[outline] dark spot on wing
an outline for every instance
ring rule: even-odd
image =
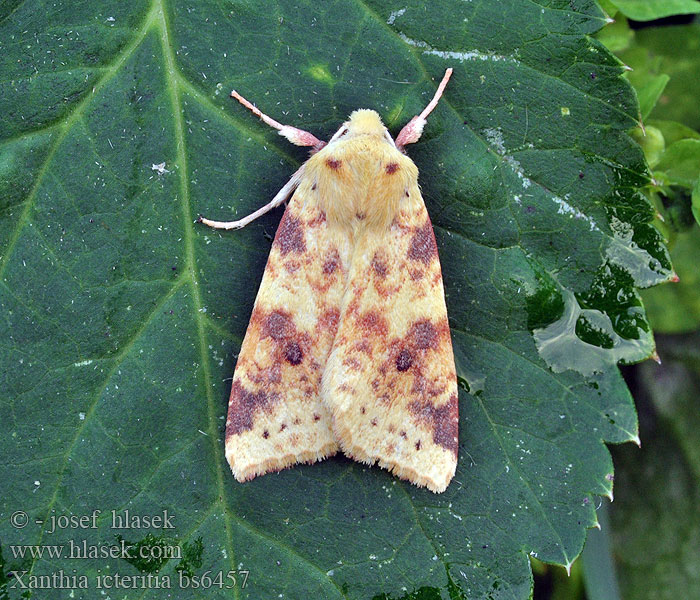
[[[393,162],[386,164],[385,170],[387,174],[394,174],[399,168],[399,167],[398,163]]]
[[[338,308],[331,308],[323,311],[319,318],[317,326],[320,331],[324,332],[329,332],[334,336],[338,328],[340,317],[340,312]]]
[[[376,252],[372,259],[371,265],[374,271],[379,277],[383,279],[386,277],[388,270],[388,266],[386,261],[384,257],[378,252]]]
[[[226,438],[234,435],[238,435],[253,428],[256,412],[268,409],[272,403],[272,396],[262,390],[255,391],[249,390],[243,387],[239,380],[233,382],[229,403],[228,417],[226,429]]]
[[[412,260],[420,261],[426,264],[437,258],[438,254],[433,230],[429,219],[428,218],[422,227],[416,229],[412,238],[407,255]]]
[[[365,333],[374,336],[384,337],[387,335],[389,327],[386,319],[378,310],[369,310],[360,317],[358,321],[359,326],[363,329]]]
[[[340,264],[340,257],[337,249],[333,248],[324,262],[322,269],[324,274],[328,275],[336,271]]]
[[[340,160],[330,158],[326,160],[326,165],[330,168],[334,170],[335,170],[339,169],[342,165],[342,161]]]
[[[435,325],[430,321],[426,319],[414,323],[408,333],[408,338],[412,344],[414,346],[418,349],[436,349],[438,345],[439,332]]]
[[[286,255],[291,252],[302,253],[306,251],[306,248],[303,223],[298,219],[290,214],[289,210],[286,210],[277,231],[273,245],[277,247],[282,255]]]
[[[288,362],[293,365],[297,365],[301,363],[303,359],[303,352],[299,344],[295,341],[290,341],[287,345],[285,353],[285,357]]]
[[[262,331],[262,338],[270,337],[277,341],[289,337],[294,333],[295,327],[290,315],[286,311],[277,310],[270,313],[263,322]]]
[[[396,367],[398,371],[402,372],[406,371],[411,367],[413,360],[412,353],[407,349],[402,349],[399,353],[396,359]]]
[[[435,407],[431,402],[422,402],[414,401],[408,404],[409,409],[414,416],[432,429],[433,433],[433,441],[447,450],[452,452],[457,456],[458,448],[458,404],[457,395],[453,394],[446,403],[441,406]]]

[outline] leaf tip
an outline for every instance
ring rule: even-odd
[[[676,283],[680,282],[680,278],[676,272],[674,271],[673,270],[670,278],[669,281]]]
[[[654,350],[650,356],[650,358],[660,365],[662,361],[661,360],[655,348]]]

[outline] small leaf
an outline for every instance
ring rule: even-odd
[[[656,333],[683,333],[692,331],[700,327],[700,268],[700,227],[694,226],[689,231],[676,235],[671,253],[673,264],[680,280],[675,283],[669,283],[642,292],[643,301],[652,326]]]
[[[599,0],[599,4],[601,8],[607,16],[611,18],[616,16],[619,10],[612,0]]]
[[[670,27],[649,27],[635,31],[635,38],[629,49],[620,54],[620,58],[634,70],[629,75],[644,77],[645,72],[655,75],[666,74],[671,78],[651,113],[652,118],[677,121],[695,130],[700,130],[700,112],[697,107],[700,93],[700,24],[696,23],[688,25]]]
[[[695,220],[692,211],[690,191],[685,188],[677,186],[664,185],[662,191],[658,192],[657,196],[660,200],[662,206],[661,213],[663,222],[658,225],[664,228],[673,240],[673,234],[687,231],[695,226]],[[664,174],[657,173],[656,176],[659,180],[666,180]]]
[[[682,186],[690,190],[694,187],[697,180],[700,175],[700,139],[684,139],[674,143],[667,147],[660,160],[656,165],[655,170],[663,173],[666,180],[670,185],[677,185]]]
[[[635,84],[640,104],[640,110],[642,119],[646,119],[653,109],[664,90],[670,78],[666,73],[654,76],[649,76]]]
[[[603,506],[598,510],[599,524],[599,529],[591,531],[588,536],[585,548],[580,559],[582,568],[587,600],[621,600],[614,562],[612,539],[609,514],[611,509],[606,499],[599,499]]]
[[[700,13],[700,4],[695,0],[610,0],[619,10],[629,18],[640,21],[649,21],[673,15]]]
[[[615,21],[605,26],[595,37],[608,48],[611,52],[620,52],[628,48],[634,37],[635,33],[629,26],[627,19],[622,15],[617,15]]]
[[[698,178],[693,189],[692,194],[692,211],[697,223],[700,225],[700,178]]]
[[[633,130],[631,135],[641,146],[648,164],[653,169],[659,162],[665,149],[665,140],[661,131],[655,127],[648,125],[643,129],[639,127]]]
[[[666,145],[670,145],[685,138],[696,139],[700,139],[700,133],[681,123],[665,120],[653,119],[646,122],[646,124],[659,130],[662,135]]]

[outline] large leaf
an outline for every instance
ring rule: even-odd
[[[615,362],[640,360],[652,351],[652,338],[634,285],[649,286],[670,276],[665,248],[649,222],[653,211],[636,189],[648,179],[640,150],[624,132],[635,124],[639,108],[615,58],[589,36],[605,22],[594,1],[424,2],[139,2],[43,3],[27,0],[0,8],[1,253],[3,459],[0,528],[5,572],[19,568],[39,576],[62,570],[89,576],[90,591],[75,590],[74,597],[95,598],[96,575],[154,573],[174,577],[171,590],[140,590],[144,597],[341,598],[398,597],[420,589],[425,597],[528,598],[531,584],[527,553],[568,566],[581,550],[587,528],[596,523],[593,495],[611,493],[612,464],[604,443],[636,439],[636,414]],[[454,76],[420,143],[410,149],[438,236],[460,383],[460,456],[457,476],[442,496],[397,480],[386,472],[338,458],[237,484],[224,464],[222,434],[231,375],[280,210],[241,231],[219,234],[193,223],[197,214],[232,219],[268,201],[305,157],[227,97],[233,86],[276,117],[327,137],[355,107],[376,107],[394,133],[424,105],[447,65],[455,68]],[[80,542],[114,544],[119,533],[131,548],[178,543],[187,553],[182,560],[16,558],[12,545]],[[250,570],[246,587],[194,591],[177,586],[177,574]],[[127,508],[138,516],[170,511],[175,529],[114,530],[108,512]],[[50,529],[50,516],[88,514],[102,509],[96,529]],[[25,510],[30,524],[14,530],[7,516]],[[111,589],[110,598],[134,598],[134,591]],[[63,590],[47,589],[40,598],[63,598]]]
[[[700,514],[697,507],[700,500],[700,412],[698,393],[700,385],[700,334],[696,333],[684,336],[660,336],[659,347],[662,365],[646,364],[637,370],[642,414],[642,450],[630,452],[623,448],[615,453],[619,484],[612,515],[618,570],[625,598],[630,600],[696,598],[700,596],[700,582],[697,571],[700,560]]]

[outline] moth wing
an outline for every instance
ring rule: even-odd
[[[404,197],[390,226],[357,229],[339,327],[323,378],[322,398],[333,415],[333,428],[341,449],[352,458],[369,463],[375,462],[402,478],[437,492],[444,491],[454,474],[457,462],[458,428],[457,383],[439,259],[432,226],[415,178],[401,193]],[[387,178],[393,169],[387,168]]]
[[[314,462],[334,454],[338,448],[332,432],[330,414],[320,399],[321,376],[337,329],[350,248],[348,236],[329,228],[324,213],[313,199],[312,183],[304,177],[290,201],[278,228],[239,355],[233,379],[227,415],[225,443],[226,457],[236,478],[241,481],[300,462]]]

